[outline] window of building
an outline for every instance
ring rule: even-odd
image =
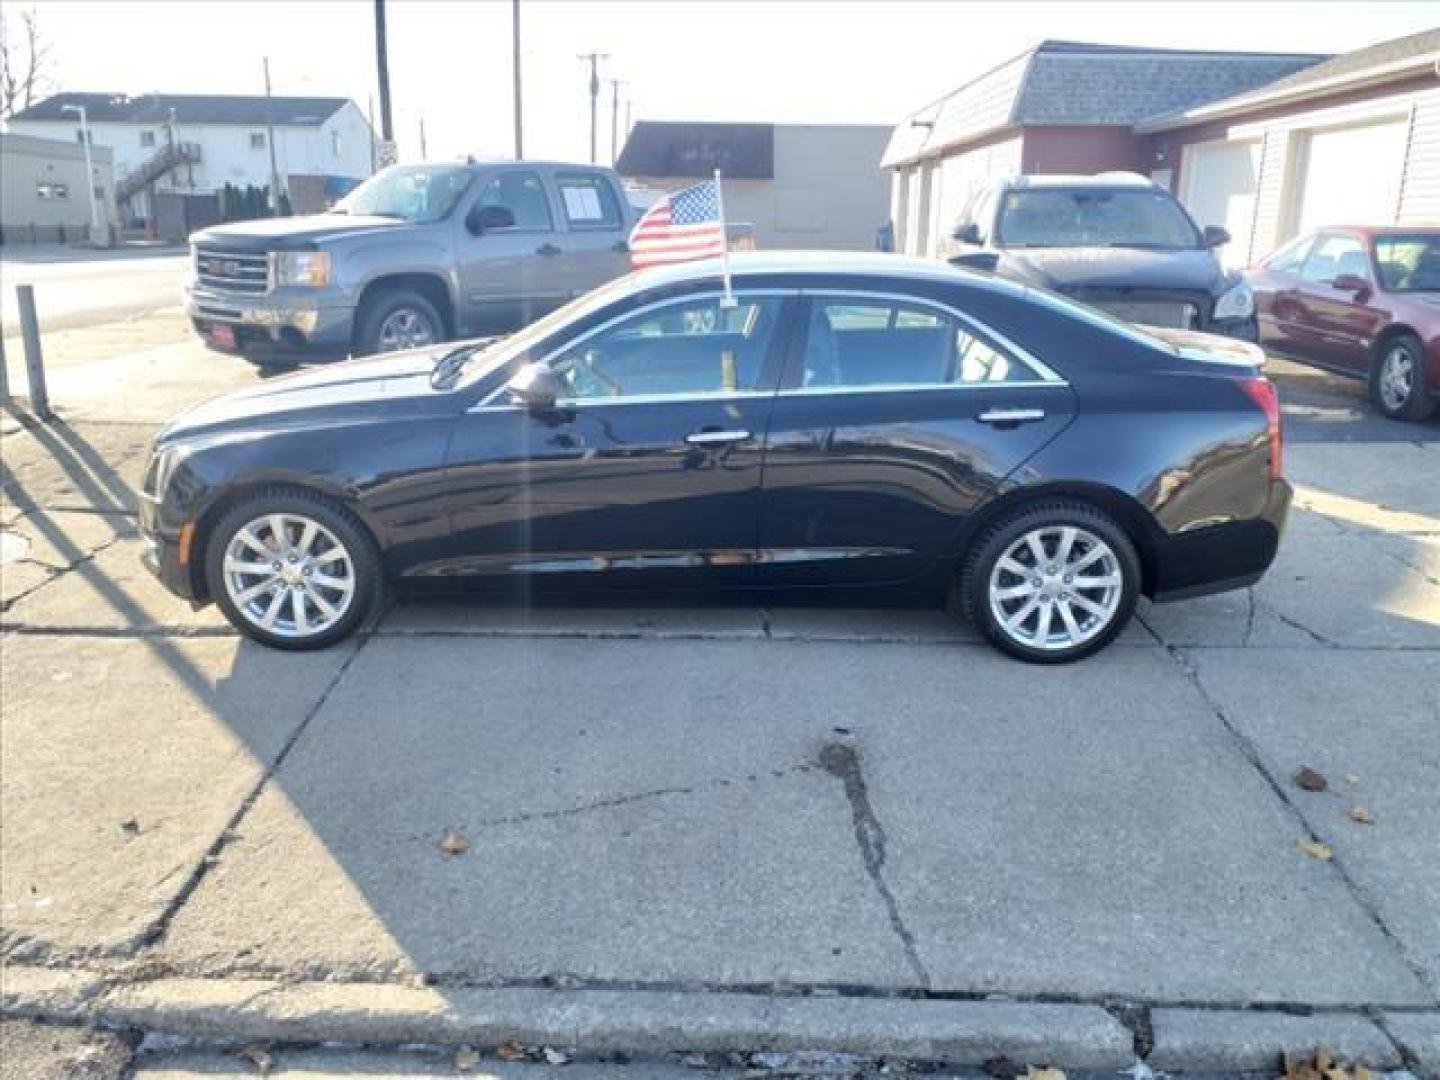
[[[266,148],[266,134],[262,131],[252,131],[249,136],[251,149],[262,150]]]
[[[62,182],[52,181],[39,181],[36,186],[37,199],[48,201],[63,201],[69,199],[68,185]]]
[[[147,130],[139,132],[139,143],[142,148],[150,148],[155,146],[155,132]]]
[[[920,303],[840,297],[812,301],[801,386],[846,388],[893,386],[937,386],[1034,381],[1040,377],[1029,365],[977,334],[971,327],[948,312]]]
[[[621,223],[620,212],[609,182],[599,174],[570,173],[557,175],[556,180],[565,208],[567,220],[572,228],[618,229]]]
[[[642,312],[563,351],[552,363],[566,383],[566,397],[582,399],[667,395],[679,397],[737,392],[756,389],[766,353],[784,298],[771,296],[747,298],[742,292],[735,308],[721,308],[719,296],[697,298]]]

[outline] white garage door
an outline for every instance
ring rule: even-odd
[[[1182,163],[1183,201],[1200,227],[1219,226],[1230,232],[1233,241],[1218,252],[1226,266],[1240,267],[1249,262],[1255,203],[1261,160],[1261,143],[1257,141],[1221,141],[1187,146]]]
[[[1298,194],[1297,230],[1302,233],[1317,228],[1341,225],[1384,225],[1394,223],[1404,165],[1407,124],[1403,118],[1377,123],[1310,132]]]

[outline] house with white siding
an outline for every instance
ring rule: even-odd
[[[1336,56],[1153,49],[1048,41],[910,115],[893,132],[882,163],[892,171],[891,204],[899,251],[933,255],[972,191],[998,175],[1138,171],[1176,192],[1202,226],[1223,226],[1234,238],[1221,254],[1229,265],[1248,265],[1301,232],[1323,224],[1440,224],[1440,28]]]

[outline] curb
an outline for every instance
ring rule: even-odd
[[[209,1041],[258,1041],[396,1046],[418,1044],[497,1046],[507,1041],[649,1055],[679,1052],[824,1051],[974,1066],[996,1057],[1076,1068],[1124,1068],[1135,1062],[1132,1034],[1100,1006],[866,998],[792,998],[740,993],[661,991],[442,988],[376,984],[173,978],[114,984],[86,972],[10,967],[4,973],[0,1013],[131,1028]]]

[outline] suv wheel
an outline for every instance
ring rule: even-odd
[[[961,577],[961,595],[967,613],[990,642],[1009,655],[1034,663],[1060,663],[1078,660],[1101,649],[1117,636],[1133,613],[1140,586],[1140,562],[1127,535],[1108,515],[1082,502],[1054,501],[1023,507],[985,530],[972,545]]]
[[[1371,370],[1370,385],[1372,399],[1386,416],[1393,420],[1422,421],[1435,411],[1437,403],[1431,396],[1427,378],[1424,348],[1420,341],[1406,333],[1385,340],[1377,353]]]
[[[381,590],[382,577],[378,550],[367,532],[350,514],[323,497],[309,492],[278,489],[251,495],[227,512],[212,531],[206,553],[206,570],[210,591],[232,625],[244,635],[269,646],[291,650],[318,649],[343,639],[359,625],[374,606]]]
[[[422,347],[445,340],[444,320],[433,304],[420,293],[406,289],[388,289],[367,300],[361,311],[356,330],[357,349],[363,356]]]

